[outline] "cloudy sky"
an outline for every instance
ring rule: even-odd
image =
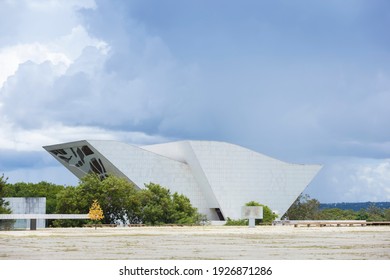
[[[390,201],[390,2],[385,0],[270,1],[182,0],[153,1],[149,0],[116,1],[108,0],[63,1],[47,0],[0,0],[0,174],[4,173],[11,182],[25,181],[36,182],[43,180],[59,184],[76,185],[77,179],[41,148],[46,145],[83,139],[113,139],[135,144],[147,144],[184,139],[225,141],[240,145],[288,162],[324,164],[323,168],[305,192],[323,202],[360,201]]]

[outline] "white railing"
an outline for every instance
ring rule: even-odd
[[[8,219],[12,220],[17,219],[89,219],[89,218],[88,214],[0,214],[0,220],[4,220]]]

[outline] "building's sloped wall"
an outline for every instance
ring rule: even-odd
[[[305,165],[289,164],[232,144],[218,142],[198,141],[190,141],[196,157],[208,181],[211,186],[217,201],[225,218],[229,217],[235,219],[240,218],[240,210],[243,205],[250,201],[255,201],[269,206],[272,210],[277,211],[280,216],[284,214],[297,197],[306,187],[321,167],[316,165]]]
[[[9,206],[12,211],[12,214],[46,214],[46,197],[9,197],[3,199],[9,202]],[[30,228],[30,220],[26,219],[27,220],[16,220],[15,225],[14,223],[14,228],[24,228],[22,229]],[[37,228],[45,228],[45,219],[37,219]]]
[[[289,164],[236,145],[221,142],[203,141],[182,141],[170,143],[146,146],[142,148],[153,152],[188,164],[200,188],[205,195],[209,208],[219,208],[224,216],[236,219],[240,218],[240,208],[247,202],[254,200],[269,206],[281,216],[286,212],[288,208],[311,181],[321,167],[317,165],[311,165]]]
[[[188,164],[189,167],[192,174],[204,196],[207,202],[208,207],[214,209],[220,207],[216,199],[213,191],[196,156],[193,150],[191,145],[191,141],[179,141],[169,143],[152,145],[144,146],[142,148],[157,154]],[[216,211],[212,211],[213,213]]]

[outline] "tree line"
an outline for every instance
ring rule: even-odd
[[[351,210],[345,210],[338,208],[332,208],[320,209],[320,202],[316,199],[312,198],[308,195],[301,194],[295,201],[288,210],[282,219],[296,220],[356,220],[379,221],[390,221],[390,208],[386,209],[379,208],[373,204],[365,209],[360,209],[359,211]]]
[[[66,187],[45,182],[41,182],[36,184],[30,183],[18,183],[12,184],[2,183],[2,193],[0,193],[0,197],[46,197],[46,213],[51,214],[84,214],[88,212],[94,200],[97,200],[103,210],[104,216],[101,222],[105,224],[123,223],[155,225],[164,224],[195,224],[200,222],[204,218],[183,194],[171,193],[170,190],[157,184],[151,183],[145,185],[145,189],[139,189],[131,182],[123,178],[113,176],[109,176],[102,180],[97,174],[91,173],[82,178],[77,186],[73,187]],[[54,220],[49,222],[49,226],[81,226],[89,221],[82,220]]]

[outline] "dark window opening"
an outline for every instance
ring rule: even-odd
[[[95,153],[89,148],[89,147],[85,145],[86,146],[82,146],[82,148],[81,148],[83,152],[86,156],[93,154]]]
[[[59,154],[64,155],[66,155],[67,154],[64,149],[58,149],[54,150],[51,150],[50,152],[55,155],[58,156]]]
[[[89,163],[91,171],[92,171],[100,176],[101,179],[104,179],[106,176],[106,170],[101,160],[100,159],[92,158]]]
[[[225,219],[220,209],[219,208],[215,208],[215,210],[218,216],[219,220],[224,221]]]

